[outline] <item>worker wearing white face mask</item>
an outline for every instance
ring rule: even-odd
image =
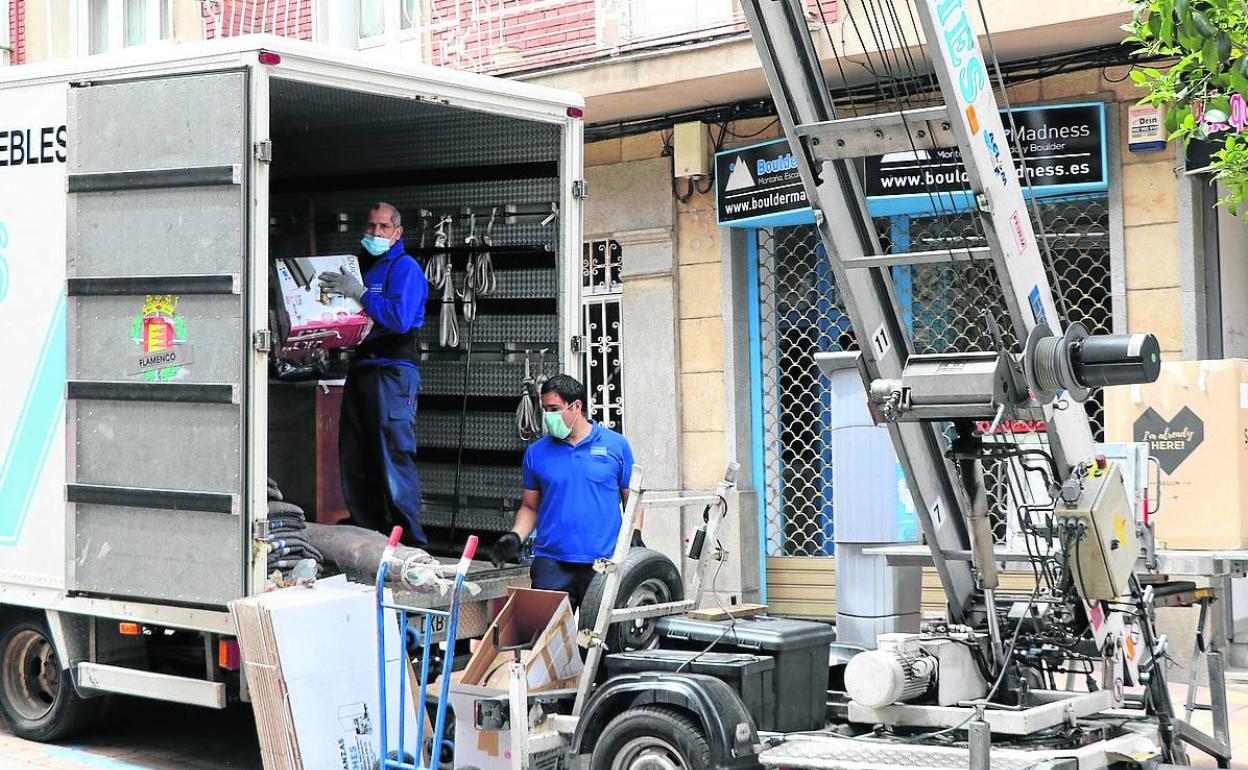
[[[365,268],[363,284],[345,272],[325,272],[318,277],[324,289],[356,299],[375,324],[356,351],[344,388],[339,434],[340,469],[344,496],[353,524],[387,533],[395,524],[405,527],[405,541],[423,544],[427,541],[420,523],[420,488],[416,465],[415,413],[419,386],[417,329],[422,326],[429,285],[419,264],[403,250],[401,214],[390,204],[377,203],[369,211],[361,244],[368,255],[361,260]]]
[[[534,533],[531,577],[533,588],[568,592],[573,609],[578,607],[594,575],[594,560],[612,557],[622,521],[621,504],[626,501],[633,463],[632,448],[623,436],[589,419],[585,412],[586,396],[584,385],[568,375],[560,374],[547,379],[541,389],[546,435],[529,446],[523,460],[523,492],[512,530],[501,537],[490,553],[495,566],[518,561],[521,543]],[[632,533],[632,546],[642,547],[640,529]]]

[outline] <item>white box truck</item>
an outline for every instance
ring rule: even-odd
[[[437,528],[457,516],[460,531],[505,531],[519,486],[520,441],[510,417],[522,384],[526,349],[548,349],[547,364],[580,371],[575,345],[581,281],[582,102],[577,95],[484,76],[404,65],[260,35],[54,64],[0,69],[0,326],[7,340],[0,431],[0,704],[21,736],[48,741],[66,734],[86,718],[94,694],[116,692],[219,707],[247,693],[220,642],[234,635],[225,604],[265,588],[266,477],[278,476],[288,499],[310,500],[322,469],[300,473],[299,453],[326,437],[287,429],[312,423],[289,413],[299,391],[270,378],[272,259],[355,252],[368,204],[385,199],[403,212],[409,253],[430,255],[434,225],[446,218],[452,248],[494,219],[498,290],[480,305],[471,333],[474,352],[441,344],[435,296],[423,332],[418,428],[426,526]]]

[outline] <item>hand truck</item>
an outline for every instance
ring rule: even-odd
[[[439,697],[437,701],[433,731],[433,745],[428,766],[422,764],[425,723],[424,713],[430,670],[430,651],[435,617],[447,619],[447,638],[452,646],[456,638],[460,604],[463,585],[478,544],[476,535],[469,537],[456,570],[449,610],[409,607],[385,600],[384,588],[392,557],[402,534],[402,528],[396,526],[392,531],[379,563],[376,580],[379,714],[379,733],[380,737],[379,770],[431,770],[440,767],[449,688],[454,659],[452,648],[443,657]],[[404,649],[399,681],[398,743],[392,759],[388,732],[385,626],[387,609],[397,611],[399,618],[399,640]],[[423,627],[419,637],[421,641],[421,664],[417,705],[416,751],[413,756],[405,753],[407,678],[406,663],[406,645],[409,615],[423,615]],[[409,756],[416,757],[409,762]]]

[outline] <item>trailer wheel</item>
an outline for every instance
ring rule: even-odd
[[[79,696],[68,672],[61,669],[51,638],[44,623],[32,618],[18,618],[5,627],[0,637],[0,713],[16,735],[27,740],[50,742],[65,738],[87,726],[96,712],[97,705]]]
[[[645,548],[633,548],[628,553],[620,569],[620,582],[616,608],[636,607],[678,601],[684,599],[684,585],[678,570],[671,560],[660,552]],[[650,649],[658,645],[657,618],[610,625],[605,640],[607,649],[614,651]],[[594,627],[603,598],[607,575],[597,574],[587,589],[580,608],[580,628],[586,631]]]
[[[599,737],[590,757],[588,770],[707,770],[711,765],[711,747],[699,724],[683,712],[673,708],[657,706],[641,706],[626,710],[610,722]]]

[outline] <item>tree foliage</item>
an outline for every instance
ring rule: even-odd
[[[1248,0],[1133,0],[1135,7],[1132,22],[1124,27],[1129,35],[1124,42],[1138,44],[1138,53],[1151,57],[1173,59],[1173,64],[1164,68],[1142,68],[1131,71],[1132,80],[1149,91],[1140,103],[1169,108],[1164,123],[1171,140],[1182,140],[1184,148],[1194,139],[1214,141],[1219,145],[1213,154],[1212,172],[1228,193],[1220,202],[1238,217],[1248,212],[1248,144],[1243,130],[1248,126]]]

